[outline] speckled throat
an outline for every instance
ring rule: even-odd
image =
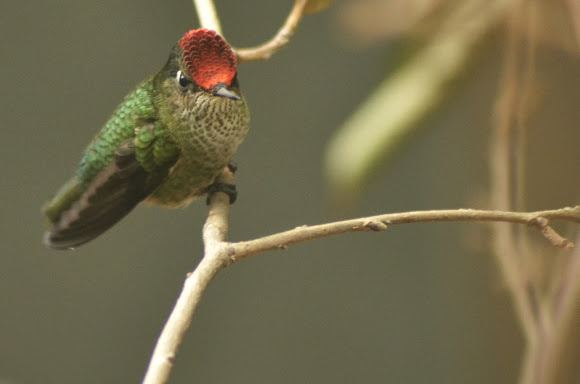
[[[174,88],[173,82],[162,85],[166,92],[159,107],[160,120],[167,128],[170,136],[179,147],[180,155],[178,160],[171,170],[167,178],[147,200],[151,202],[171,207],[179,207],[187,204],[193,199],[203,194],[205,190],[215,179],[232,158],[249,130],[249,110],[243,98],[236,100],[215,96],[203,91],[191,93],[176,92],[165,87]]]

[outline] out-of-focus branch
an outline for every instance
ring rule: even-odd
[[[507,36],[504,57],[503,69],[495,116],[495,123],[491,143],[490,159],[491,199],[491,206],[504,210],[515,209],[519,186],[517,182],[521,181],[518,172],[522,171],[514,159],[521,161],[515,144],[518,105],[520,101],[520,91],[518,43],[519,36],[514,19],[519,16],[519,3],[513,3],[509,10],[510,21],[507,25]],[[535,289],[526,273],[526,269],[522,263],[522,257],[517,246],[513,229],[502,223],[494,223],[493,247],[500,272],[513,299],[517,317],[523,329],[528,345],[537,335],[536,331],[538,322],[536,310],[538,306]]]
[[[567,261],[566,266],[558,282],[558,288],[553,292],[552,300],[554,314],[553,319],[553,326],[554,334],[551,348],[545,376],[548,383],[560,383],[573,382],[577,372],[576,355],[574,350],[577,345],[579,338],[578,327],[577,327],[580,302],[577,297],[580,297],[580,247],[577,247],[573,253],[566,255]],[[580,242],[580,235],[578,235],[575,241]]]
[[[569,9],[569,13],[574,31],[577,45],[578,49],[580,49],[580,3],[576,0],[565,0],[566,3]]]
[[[504,18],[510,1],[502,0],[468,0],[457,2],[450,13],[425,45],[394,71],[374,90],[362,104],[335,133],[328,144],[325,155],[324,171],[335,200],[342,205],[352,202],[359,194],[378,164],[384,164],[416,130],[426,115],[442,102],[448,93],[449,85],[462,71],[478,44],[497,23]]]
[[[577,253],[571,257],[561,257],[562,268],[544,277],[552,288],[547,293],[542,283],[529,266],[529,262],[535,254],[526,233],[516,231],[502,223],[495,223],[494,228],[494,249],[499,266],[514,301],[516,311],[526,337],[526,348],[519,383],[524,384],[556,383],[573,381],[561,379],[576,370],[570,367],[566,373],[564,361],[574,340],[571,336],[574,332],[571,318],[577,307],[579,291],[577,282],[580,265]],[[492,206],[505,210],[525,210],[525,183],[527,152],[526,135],[530,96],[534,78],[537,35],[538,1],[524,0],[512,4],[509,14],[504,65],[491,148],[491,186]],[[547,239],[552,237],[552,228],[544,226],[543,219],[539,218],[535,223]],[[559,243],[566,240],[553,239],[551,243]]]
[[[240,61],[264,60],[269,58],[280,49],[287,44],[295,32],[301,20],[304,15],[305,9],[309,2],[308,0],[295,0],[294,4],[284,23],[275,35],[269,41],[257,46],[249,48],[239,48],[235,49],[236,52]]]

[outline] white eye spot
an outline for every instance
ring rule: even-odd
[[[187,88],[191,81],[185,76],[181,70],[178,70],[176,74],[176,80],[181,87],[183,88]]]

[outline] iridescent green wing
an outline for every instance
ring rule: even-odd
[[[62,187],[51,201],[44,206],[43,211],[52,223],[57,222],[62,214],[76,202],[100,172],[112,162],[118,147],[128,140],[134,137],[137,124],[147,119],[154,120],[156,115],[152,94],[153,89],[151,80],[146,80],[127,96],[119,106],[101,130],[91,142],[84,153],[75,176]]]
[[[129,139],[135,138],[135,130],[140,126],[156,120],[156,111],[153,99],[153,87],[152,80],[150,79],[140,84],[135,90],[125,97],[123,101],[114,112],[103,128],[96,136],[89,145],[85,151],[78,170],[77,176],[82,183],[88,185],[98,173],[110,164],[113,159],[118,148]]]
[[[45,234],[45,243],[52,248],[63,249],[74,248],[96,237],[118,222],[162,183],[178,156],[177,148],[168,136],[165,128],[157,121],[150,117],[137,117],[133,118],[134,123],[131,130],[120,128],[118,123],[108,125],[109,132],[100,133],[87,150],[79,175],[68,184],[45,209],[54,226]],[[96,160],[85,160],[91,156],[96,156]],[[119,116],[119,109],[110,121]]]
[[[85,243],[98,236],[116,223],[129,213],[135,206],[149,195],[161,184],[168,174],[178,155],[177,147],[164,135],[165,131],[154,123],[137,129],[135,138],[129,139],[117,148],[112,161],[95,176],[79,197],[67,210],[63,211],[45,237],[45,243],[52,248],[63,249],[70,249]]]

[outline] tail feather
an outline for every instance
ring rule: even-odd
[[[69,182],[70,191],[66,190],[58,195],[53,201],[47,205],[45,212],[54,225],[46,232],[43,242],[46,246],[56,249],[71,249],[79,246],[97,237],[122,219],[140,202],[148,196],[160,183],[167,174],[162,172],[155,175],[149,174],[136,160],[133,148],[129,143],[118,151],[115,160],[101,171],[90,183],[83,188],[79,187],[80,182]]]

